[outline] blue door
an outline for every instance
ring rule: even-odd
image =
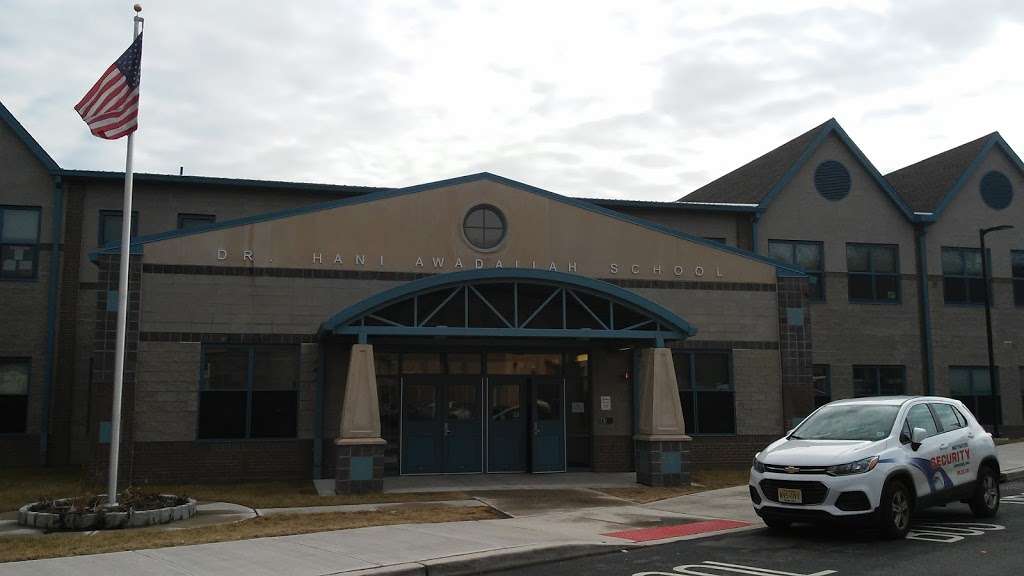
[[[564,380],[560,377],[542,376],[531,376],[530,380],[531,414],[531,472],[552,472],[565,470]]]
[[[481,379],[477,376],[423,375],[404,377],[402,383],[402,444],[401,467],[403,474],[482,472]]]
[[[522,472],[527,470],[527,423],[529,419],[528,400],[528,378],[521,376],[492,376],[487,379],[488,385],[488,472]]]

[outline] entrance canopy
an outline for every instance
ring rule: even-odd
[[[697,333],[695,328],[666,308],[612,284],[572,274],[534,269],[488,269],[441,274],[420,279],[381,293],[343,310],[321,325],[320,335],[356,335],[362,340],[369,336],[533,337],[544,338],[590,338],[663,341],[684,339]]]

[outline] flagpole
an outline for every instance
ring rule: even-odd
[[[117,502],[117,492],[121,427],[121,417],[128,297],[130,251],[132,215],[133,157],[134,129],[127,135],[127,144],[121,238],[121,252],[120,257],[115,362],[111,422],[110,452],[108,482],[108,506],[115,506]],[[140,34],[144,20],[139,14],[142,8],[140,4],[134,4],[136,14],[133,19],[133,42]]]

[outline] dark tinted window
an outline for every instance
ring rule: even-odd
[[[0,358],[0,434],[20,434],[26,432],[29,385],[30,375],[30,361],[26,359],[10,359]]]
[[[729,354],[725,353],[705,352],[696,353],[692,352],[676,351],[673,355],[681,403],[687,432],[699,434],[735,434],[735,396]]]
[[[848,293],[850,301],[883,302],[898,302],[900,297],[898,249],[895,245],[857,244],[847,244]]]
[[[822,242],[806,241],[769,240],[768,247],[769,256],[793,265],[799,266],[808,272],[810,289],[812,299],[823,300],[825,296],[824,281],[824,265],[823,246]]]
[[[294,346],[210,346],[204,349],[199,410],[198,438],[245,438],[295,437],[297,431],[299,349]]]
[[[983,304],[985,297],[985,284],[982,271],[982,262],[980,249],[976,248],[942,247],[941,257],[943,274],[944,298],[946,303],[963,304]]]
[[[112,243],[119,243],[121,239],[122,215],[122,211],[118,210],[103,210],[100,212],[99,225],[99,236],[98,241],[100,246]],[[138,233],[138,213],[133,210],[130,234],[132,238],[137,237]]]

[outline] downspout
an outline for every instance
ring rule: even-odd
[[[758,253],[758,224],[761,216],[761,212],[755,212],[752,217],[751,222],[751,249],[750,251],[756,254]]]
[[[50,407],[53,393],[56,338],[58,316],[57,305],[59,294],[61,248],[63,213],[63,183],[60,175],[56,173],[53,177],[54,182],[51,225],[51,245],[49,279],[47,299],[47,329],[44,370],[44,389],[40,427],[39,463],[44,466],[47,464],[50,420]]]
[[[918,272],[919,308],[920,324],[919,322],[925,387],[925,395],[934,395],[932,330],[931,326],[926,241],[926,229],[925,224],[920,224],[915,228],[916,244],[916,255]]]

